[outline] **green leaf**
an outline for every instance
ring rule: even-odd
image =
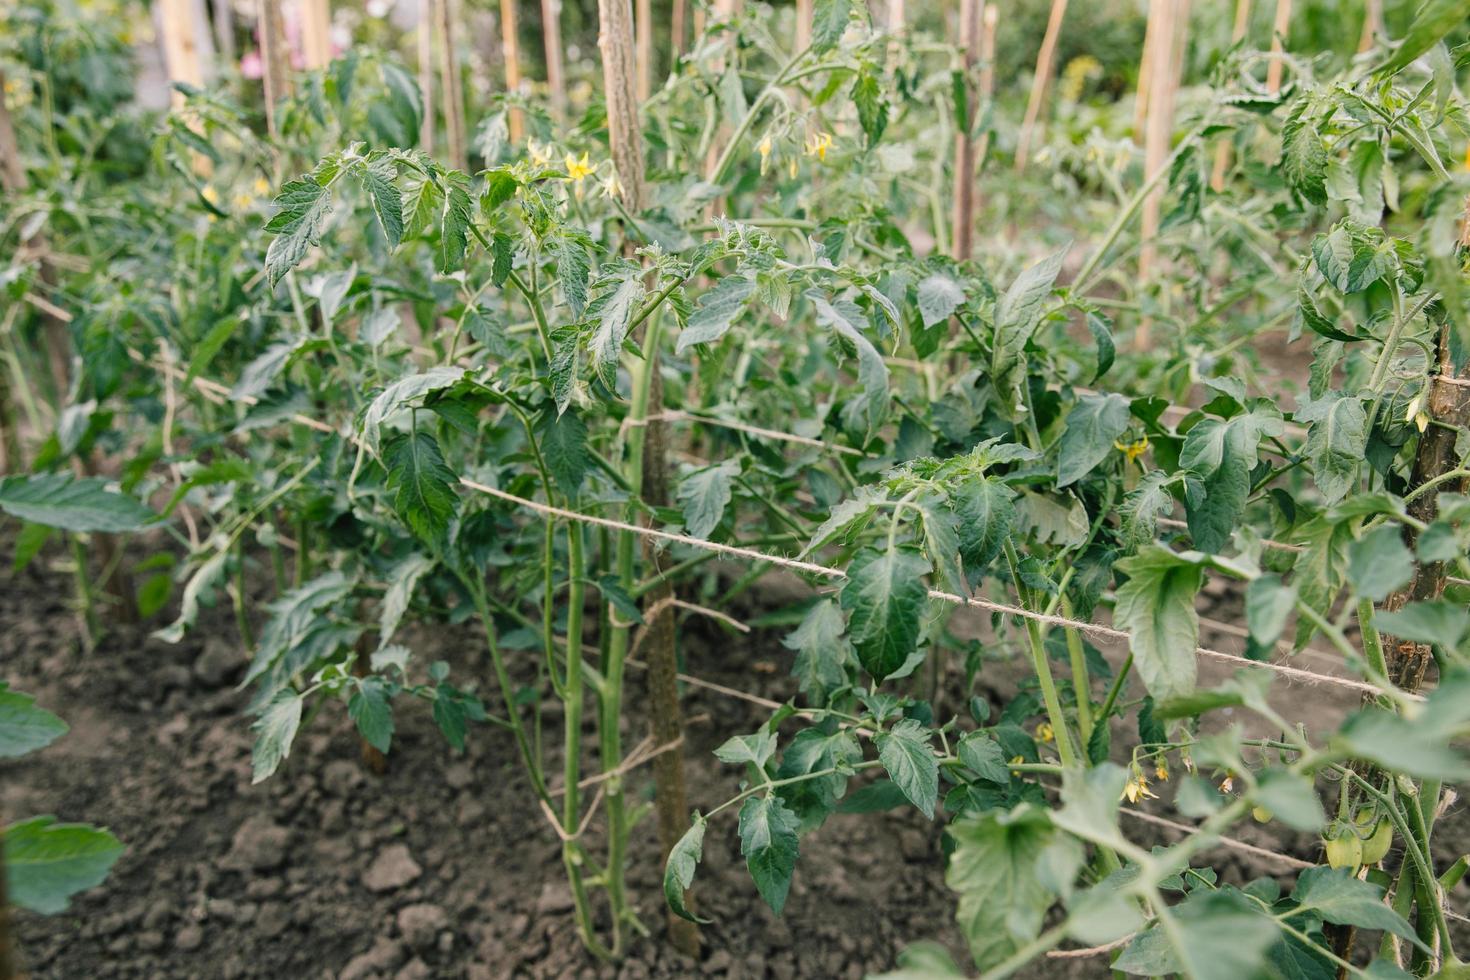
[[[301,262],[308,249],[318,244],[332,201],[329,189],[308,176],[286,182],[274,202],[278,212],[265,224],[265,231],[274,235],[267,249],[265,268],[269,282],[273,286],[289,271]]]
[[[1374,614],[1375,624],[1380,631],[1402,639],[1421,643],[1436,644],[1447,650],[1456,650],[1470,628],[1470,613],[1462,607],[1445,600],[1434,600],[1409,603],[1397,611],[1381,611]]]
[[[1280,934],[1274,922],[1263,914],[1241,893],[1232,889],[1211,890],[1199,889],[1169,911],[1175,924],[1172,933],[1157,925],[1138,935],[1113,964],[1115,969],[1135,975],[1154,976],[1181,973],[1195,980],[1237,980],[1258,975],[1268,951]]]
[[[946,885],[958,894],[957,920],[978,968],[983,971],[1003,961],[1037,936],[1053,897],[1039,879],[1038,866],[1043,852],[1055,834],[1048,815],[1025,804],[1011,811],[999,810],[962,817],[947,830],[955,844],[945,876]]]
[[[847,682],[846,666],[852,662],[852,648],[844,635],[845,625],[840,608],[835,600],[824,598],[813,604],[797,628],[782,641],[785,648],[797,651],[791,673],[797,679],[799,690],[810,697],[826,694]]]
[[[1311,103],[1302,99],[1288,117],[1282,131],[1283,149],[1283,170],[1289,185],[1308,201],[1317,205],[1325,205],[1327,201],[1326,183],[1328,156],[1324,140],[1314,121],[1304,117]]]
[[[1092,379],[1093,384],[1109,371],[1114,362],[1116,350],[1112,332],[1112,321],[1098,312],[1088,312],[1085,319],[1097,347],[1096,367]]]
[[[754,279],[741,275],[732,275],[719,280],[712,288],[701,296],[699,302],[676,341],[676,353],[681,355],[694,345],[714,342],[724,335],[732,324],[744,311],[756,288]]]
[[[462,174],[454,171],[445,174],[446,192],[444,196],[443,220],[438,253],[438,271],[445,273],[456,271],[463,268],[469,240],[473,206]]]
[[[1114,567],[1130,577],[1116,592],[1115,621],[1130,633],[1130,645],[1139,672],[1150,694],[1159,700],[1190,694],[1196,683],[1199,623],[1194,601],[1202,581],[1202,568],[1162,547],[1150,545],[1135,556],[1119,561]]]
[[[838,809],[839,801],[845,792],[853,765],[863,759],[862,748],[851,731],[838,730],[829,734],[814,727],[798,732],[786,749],[776,773],[777,780],[789,780],[832,769],[839,771],[781,786],[778,791],[783,803],[798,817],[800,834],[820,827],[829,814]]]
[[[694,914],[686,904],[685,891],[691,887],[697,866],[702,859],[703,844],[707,822],[703,816],[695,814],[691,825],[670,851],[664,872],[663,887],[665,898],[669,908],[678,916],[692,922],[706,924],[710,921]]]
[[[370,200],[373,210],[390,250],[397,247],[403,237],[404,231],[402,196],[395,183],[396,171],[391,159],[385,157],[358,165],[357,175]]]
[[[980,778],[990,782],[1005,785],[1009,783],[1010,777],[1003,751],[999,743],[989,736],[978,732],[971,732],[961,739],[957,748],[959,760]]]
[[[549,409],[542,414],[537,427],[540,451],[550,472],[563,492],[570,498],[575,498],[579,492],[586,474],[594,466],[594,456],[588,446],[588,432],[586,424],[578,413],[570,409],[561,413]]]
[[[1335,504],[1357,487],[1358,466],[1366,457],[1369,426],[1361,401],[1356,397],[1332,393],[1323,399],[1303,401],[1294,415],[1296,421],[1309,424],[1306,452],[1312,463],[1314,480],[1329,504]]]
[[[388,583],[379,613],[379,649],[389,645],[397,628],[408,608],[418,581],[435,566],[436,562],[432,557],[417,553],[413,553],[394,565],[387,575]]]
[[[1021,273],[995,304],[995,332],[991,355],[991,377],[1001,400],[998,407],[1007,418],[1015,418],[1018,413],[1024,374],[1024,350],[1041,317],[1069,246],[1066,246]]]
[[[858,359],[858,379],[863,389],[863,395],[849,404],[847,411],[847,421],[850,426],[862,430],[865,438],[870,438],[887,417],[889,395],[888,388],[889,374],[887,366],[881,354],[866,337],[859,325],[863,319],[861,310],[849,301],[841,299],[829,301],[819,293],[809,291],[807,295],[815,306],[817,323],[831,328],[856,351]]]
[[[30,476],[9,476],[0,478],[0,509],[23,521],[74,532],[99,532],[116,533],[140,530],[156,516],[152,511],[131,497],[108,488],[107,480],[95,477],[76,479],[67,474],[55,473]]]
[[[872,976],[870,980],[964,980],[968,975],[955,964],[948,950],[938,943],[925,941],[913,944],[901,951],[897,956],[898,969]]]
[[[484,188],[481,194],[480,206],[482,214],[488,215],[507,201],[513,199],[521,184],[510,167],[499,167],[486,172]]]
[[[719,464],[701,469],[687,475],[681,480],[677,492],[677,497],[682,506],[685,530],[694,537],[706,540],[719,524],[732,497],[732,481],[741,473],[739,460],[727,460]]]
[[[966,568],[975,571],[983,570],[999,555],[1015,524],[1014,492],[998,479],[987,477],[969,478],[951,493],[951,502],[959,519],[958,533],[960,553]]]
[[[416,431],[410,435],[398,436],[385,447],[384,460],[388,473],[387,485],[393,492],[393,507],[400,517],[420,539],[442,547],[458,499],[454,487],[457,477],[446,464],[436,440],[426,432]]]
[[[1463,25],[1470,16],[1470,0],[1426,0],[1419,10],[1407,33],[1393,54],[1378,70],[1383,73],[1392,74],[1402,70],[1429,50],[1455,28]]]
[[[1298,877],[1291,898],[1298,903],[1299,911],[1314,911],[1329,923],[1387,932],[1420,944],[1413,927],[1385,902],[1383,887],[1358,878],[1348,869],[1319,866],[1304,870]]]
[[[273,774],[288,755],[301,720],[304,698],[293,691],[280,692],[268,705],[258,720],[251,726],[256,735],[252,756],[252,784],[258,784]]]
[[[1303,602],[1318,610],[1331,608],[1344,579],[1347,546],[1351,540],[1351,526],[1345,522],[1330,522],[1318,516],[1300,528],[1300,539],[1305,547],[1294,565],[1293,581]],[[1310,621],[1303,617],[1298,619],[1294,645],[1299,649],[1305,645],[1316,630]]]
[[[852,7],[852,0],[816,0],[813,8],[811,32],[811,48],[814,54],[820,54],[833,48],[840,40],[847,27]]]
[[[746,859],[747,867],[762,897],[776,914],[780,914],[785,902],[798,856],[797,818],[775,795],[749,798],[740,809],[738,827],[742,854]]]
[[[1280,435],[1284,430],[1281,416],[1271,411],[1259,408],[1224,421],[1206,418],[1187,432],[1180,454],[1179,465],[1199,479],[1189,481],[1186,486],[1186,515],[1195,547],[1204,552],[1217,553],[1223,549],[1242,521],[1250,487],[1250,472],[1256,463],[1259,444],[1263,437]]]
[[[1158,519],[1172,511],[1174,500],[1167,487],[1174,479],[1162,470],[1153,470],[1146,474],[1134,490],[1127,494],[1119,506],[1119,513],[1125,542],[1131,547],[1136,548],[1153,543],[1157,538]]]
[[[1114,450],[1114,443],[1128,428],[1130,417],[1129,399],[1116,393],[1082,395],[1067,417],[1059,444],[1057,488],[1066,487],[1087,475]]]
[[[962,286],[947,274],[935,273],[920,281],[917,287],[917,300],[922,324],[927,329],[947,320],[965,301],[965,294]]]
[[[928,731],[918,722],[912,719],[902,719],[889,731],[875,736],[880,761],[891,778],[913,805],[928,818],[932,820],[938,792],[938,763],[931,749]]]
[[[1461,670],[1447,675],[1410,718],[1376,707],[1367,708],[1350,717],[1341,729],[1342,746],[1355,756],[1378,764],[1385,769],[1424,779],[1463,780],[1470,778],[1470,763],[1452,746],[1464,725],[1470,722],[1470,675]]]
[[[599,297],[595,307],[597,319],[589,344],[593,367],[610,390],[616,390],[616,372],[623,345],[631,322],[644,295],[645,289],[640,275],[630,274],[620,282],[612,292]]]
[[[1307,832],[1319,832],[1327,821],[1320,799],[1310,779],[1284,770],[1272,769],[1261,772],[1256,792],[1256,801],[1292,829]]]
[[[45,747],[67,732],[69,727],[56,715],[35,705],[31,696],[10,690],[4,681],[0,681],[0,758],[14,758]]]
[[[922,518],[922,542],[924,551],[943,586],[956,594],[965,595],[968,591],[961,564],[957,516],[943,505],[943,499],[936,495],[930,495],[919,500],[915,506]]]
[[[390,749],[394,726],[387,684],[382,678],[370,676],[359,680],[348,702],[348,715],[355,723],[362,738],[379,751],[386,754]]]
[[[927,588],[922,577],[930,571],[930,565],[917,550],[906,545],[884,551],[868,548],[859,552],[850,563],[840,597],[841,604],[849,614],[848,634],[862,666],[879,683],[900,668],[916,648],[921,626],[920,618],[927,598]]]
[[[409,374],[392,383],[376,396],[363,413],[360,429],[364,444],[375,455],[380,454],[383,424],[395,413],[422,399],[425,395],[451,387],[465,377],[465,369],[457,367],[437,366],[420,373]]]
[[[1297,593],[1294,585],[1284,585],[1279,575],[1266,573],[1252,580],[1247,586],[1245,601],[1248,628],[1251,638],[1261,647],[1270,647],[1279,640],[1296,605]]]
[[[1395,525],[1384,525],[1373,530],[1348,546],[1348,580],[1359,596],[1380,603],[1397,589],[1410,582],[1414,575],[1413,555],[1403,541],[1401,529]]]
[[[871,147],[880,141],[888,121],[888,105],[883,96],[884,91],[877,73],[868,63],[864,62],[849,93],[858,114],[859,123],[867,139],[867,145]]]
[[[272,387],[287,362],[301,346],[300,340],[289,340],[273,344],[246,366],[231,391],[231,398],[241,401],[257,398]]]
[[[751,764],[761,769],[774,754],[777,743],[777,735],[773,732],[762,730],[751,734],[732,736],[714,750],[714,755],[722,762],[733,765]]]
[[[41,914],[55,914],[66,910],[70,896],[101,883],[125,848],[110,832],[87,825],[58,823],[54,816],[38,816],[6,827],[3,839],[5,869],[10,900],[19,906]]]

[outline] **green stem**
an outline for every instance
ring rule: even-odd
[[[788,74],[806,55],[811,48],[807,47],[797,51],[762,90],[754,100],[717,161],[710,171],[708,182],[718,185],[722,184],[726,177],[744,137],[748,133],[760,111],[779,86],[785,82]]]
[[[1053,731],[1063,768],[1072,769],[1079,766],[1077,753],[1073,746],[1045,649],[1040,625],[1035,619],[1027,618],[1025,627],[1031,651],[1034,667],[1043,695],[1043,699]],[[1012,576],[1021,595],[1022,603],[1026,603],[1024,588],[1019,575],[1019,560],[1011,542],[1007,540],[1004,545],[1005,552]]]

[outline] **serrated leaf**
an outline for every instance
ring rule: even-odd
[[[935,273],[920,281],[917,287],[917,300],[922,324],[927,329],[947,320],[965,301],[965,294],[962,286],[947,274]]]
[[[468,245],[473,205],[463,181],[463,175],[455,171],[445,175],[446,191],[444,195],[444,206],[438,256],[438,271],[445,273],[456,271],[463,268]]]
[[[301,720],[304,699],[293,690],[278,694],[266,707],[260,717],[251,727],[256,733],[252,756],[252,784],[258,784],[273,774],[288,755]]]
[[[1412,926],[1385,902],[1383,887],[1356,877],[1350,869],[1319,866],[1301,871],[1291,895],[1301,911],[1314,911],[1327,922],[1389,932],[1418,944],[1418,939]]]
[[[958,529],[960,551],[965,567],[973,572],[981,571],[998,556],[1015,523],[1014,491],[997,479],[989,477],[969,478],[951,493],[951,502],[959,520]]]
[[[752,764],[758,768],[763,768],[768,760],[774,755],[777,743],[777,735],[773,732],[763,730],[750,734],[732,736],[714,750],[714,755],[722,762],[732,765]]]
[[[888,105],[883,96],[883,88],[875,71],[865,63],[855,79],[849,94],[857,111],[859,123],[866,137],[868,146],[873,146],[880,141],[888,121]]]
[[[348,713],[363,739],[380,752],[389,753],[394,728],[391,705],[386,682],[382,678],[370,676],[359,680],[348,702]]]
[[[1314,121],[1306,118],[1307,102],[1301,102],[1283,126],[1283,170],[1289,185],[1308,201],[1317,205],[1325,205],[1327,201],[1326,183],[1328,156],[1324,140]]]
[[[1058,451],[1058,488],[1068,486],[1085,476],[1114,451],[1114,443],[1126,430],[1130,422],[1129,401],[1120,394],[1083,394],[1067,416]]]
[[[594,464],[594,457],[588,446],[588,434],[586,424],[578,413],[569,409],[561,413],[549,410],[542,414],[537,427],[540,451],[553,478],[568,498],[575,498],[579,492],[586,474]]]
[[[375,215],[390,250],[397,247],[403,237],[404,227],[402,196],[396,184],[396,170],[391,159],[384,157],[360,165],[358,172],[359,179],[368,196]]]
[[[678,916],[692,922],[706,924],[710,921],[694,914],[686,905],[685,892],[692,885],[697,866],[702,859],[703,844],[707,822],[703,816],[695,814],[691,825],[670,851],[664,873],[663,888],[666,901],[670,909]]]
[[[712,288],[701,296],[699,302],[679,336],[676,345],[676,353],[682,355],[693,345],[714,342],[724,335],[736,318],[743,313],[751,296],[755,294],[756,284],[754,280],[742,275],[732,275],[719,280]]]
[[[852,7],[852,0],[816,0],[812,12],[811,39],[811,48],[814,53],[819,54],[831,49],[839,42],[847,27]]]
[[[887,366],[881,354],[865,336],[860,325],[863,320],[861,310],[849,301],[838,299],[830,301],[819,293],[811,292],[806,295],[815,305],[818,325],[829,326],[855,350],[858,358],[858,379],[863,389],[862,396],[848,404],[845,419],[851,427],[862,429],[865,438],[870,438],[887,417],[889,398],[888,386],[889,374]]]
[[[1041,318],[1046,300],[1049,296],[1069,247],[1061,249],[1022,272],[996,303],[994,336],[991,355],[991,376],[1001,399],[1000,409],[1007,419],[1016,417],[1022,381],[1025,347]]]
[[[930,570],[929,564],[916,549],[900,546],[883,552],[869,547],[859,552],[850,563],[841,593],[841,604],[849,615],[848,634],[861,664],[877,682],[896,672],[916,649],[927,592],[923,578]]]
[[[58,823],[54,816],[38,816],[9,826],[4,830],[3,847],[9,899],[17,905],[41,914],[55,914],[65,910],[72,895],[100,884],[126,848],[108,831],[83,824]]]
[[[912,719],[902,719],[889,731],[875,736],[880,761],[890,777],[914,806],[928,818],[932,819],[938,791],[938,764],[929,744],[929,734],[922,724]]]
[[[620,282],[614,290],[600,297],[596,309],[597,321],[588,343],[593,368],[609,389],[615,390],[617,366],[630,325],[645,292],[641,276],[629,275]]]
[[[823,695],[847,682],[846,668],[852,658],[851,647],[845,635],[845,623],[838,603],[831,599],[822,599],[812,605],[797,628],[782,641],[785,648],[797,651],[791,672],[797,680],[799,690],[810,697]]]
[[[1052,897],[1040,880],[1037,863],[1055,834],[1047,815],[1024,804],[1014,810],[995,810],[962,818],[951,825],[948,831],[955,844],[945,875],[946,885],[959,895],[956,917],[978,969],[983,971],[1000,963],[1038,935]]]
[[[327,215],[331,212],[332,199],[330,191],[311,177],[303,177],[285,183],[274,201],[277,211],[266,224],[265,231],[274,235],[267,249],[264,267],[272,287],[289,271],[300,263],[309,249],[318,245]]]
[[[1403,541],[1401,529],[1393,525],[1385,525],[1371,531],[1348,547],[1348,579],[1359,596],[1380,603],[1397,589],[1407,584],[1414,577],[1413,555]]]
[[[424,372],[411,374],[392,383],[376,396],[363,413],[360,429],[364,444],[375,456],[381,452],[382,425],[394,414],[431,393],[451,387],[465,377],[466,370],[458,367],[436,366]]]
[[[409,435],[398,436],[385,446],[383,457],[388,473],[387,486],[393,493],[393,508],[411,530],[422,539],[437,546],[442,546],[457,500],[455,485],[458,477],[447,466],[436,440],[426,432],[416,431]]]
[[[45,747],[67,732],[69,727],[59,717],[35,704],[31,696],[11,690],[0,680],[0,758],[14,758]]]
[[[1392,55],[1377,71],[1390,75],[1402,70],[1432,48],[1452,30],[1463,25],[1470,16],[1470,3],[1465,0],[1428,0],[1419,9],[1408,31]]]
[[[777,915],[782,912],[799,852],[796,816],[775,796],[750,797],[743,805],[739,814],[738,828],[742,854],[746,859],[747,867],[762,897]]]
[[[76,532],[98,532],[117,533],[141,530],[157,516],[148,508],[131,497],[109,488],[106,480],[96,477],[75,479],[68,474],[54,473],[29,476],[0,476],[0,510],[29,523]]]
[[[1172,477],[1160,470],[1153,470],[1146,474],[1134,490],[1127,494],[1119,506],[1119,513],[1125,543],[1134,548],[1153,543],[1157,537],[1158,518],[1172,511],[1174,501],[1167,487]]]
[[[1269,949],[1280,935],[1275,923],[1238,892],[1231,889],[1216,891],[1200,889],[1169,911],[1175,923],[1172,931],[1156,926],[1138,934],[1114,963],[1113,968],[1135,975],[1153,976],[1180,973],[1199,980],[1237,980],[1258,975]]]
[[[379,617],[379,648],[388,646],[411,601],[417,582],[437,564],[432,557],[415,552],[394,565],[388,575],[389,582],[381,606]]]
[[[1141,550],[1136,556],[1119,561],[1115,567],[1130,578],[1116,592],[1115,621],[1130,633],[1130,646],[1139,672],[1150,694],[1159,700],[1189,694],[1195,687],[1197,670],[1196,651],[1198,643],[1199,624],[1194,601],[1202,580],[1202,568],[1161,547],[1151,546]]]
[[[1337,503],[1356,487],[1359,464],[1366,456],[1369,429],[1367,416],[1358,397],[1331,393],[1324,399],[1303,401],[1294,416],[1298,422],[1309,423],[1306,451],[1312,463],[1314,480],[1329,504]]]
[[[991,736],[977,732],[972,732],[963,737],[958,744],[957,753],[960,761],[980,778],[987,781],[1004,785],[1009,783],[1010,777],[1002,748]]]
[[[740,463],[735,460],[727,460],[717,465],[703,468],[685,476],[679,483],[677,497],[682,506],[685,530],[694,537],[706,540],[719,524],[732,497],[732,482],[740,472]]]

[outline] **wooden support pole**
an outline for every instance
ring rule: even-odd
[[[541,0],[542,22],[546,70],[546,79],[552,107],[558,116],[565,114],[567,104],[563,68],[562,41],[560,27],[560,0]]]
[[[1175,25],[1181,0],[1154,0],[1150,13],[1156,35],[1152,53],[1148,53],[1150,85],[1147,101],[1147,115],[1145,131],[1145,180],[1151,179],[1164,165],[1167,159],[1172,128],[1174,93],[1174,48],[1178,39]],[[1158,233],[1164,187],[1160,186],[1145,198],[1142,210],[1139,261],[1139,286],[1144,289],[1150,281],[1157,254],[1155,239]],[[1135,350],[1145,350],[1150,342],[1151,320],[1144,315],[1135,334]]]
[[[416,34],[418,83],[423,111],[419,137],[421,150],[433,156],[435,136],[433,35],[436,18],[435,4],[444,0],[420,0],[419,17]]]
[[[1159,30],[1158,31],[1159,7],[1168,0],[1149,0],[1145,34],[1138,75],[1138,83],[1135,101],[1133,122],[1131,131],[1136,145],[1142,146],[1145,141],[1149,95],[1152,82],[1152,69],[1155,50],[1158,44]]]
[[[1022,173],[1028,162],[1035,131],[1052,74],[1054,57],[1067,6],[1067,0],[1053,0],[1048,22],[1039,53],[1036,68],[1018,141],[1015,162],[1016,173]]]
[[[802,51],[810,46],[814,13],[813,0],[795,0],[795,37],[794,50]]]
[[[234,11],[232,0],[211,0],[210,7],[216,46],[219,58],[226,64],[233,64],[237,56]]]
[[[999,8],[997,3],[986,4],[982,19],[980,47],[980,70],[976,111],[991,104],[994,96],[996,39],[998,23]],[[983,170],[987,158],[990,139],[990,127],[980,135],[976,152],[976,171]]]
[[[1217,144],[1212,169],[1210,186],[1217,193],[1224,190],[1226,173],[1228,169],[1231,155],[1231,147],[1228,139],[1223,139]],[[1243,40],[1248,29],[1251,6],[1251,0],[1236,0],[1236,4],[1231,39],[1232,47]]]
[[[508,93],[523,95],[519,51],[519,36],[516,6],[516,0],[500,0],[502,39],[502,53],[505,66],[506,89]],[[514,107],[509,111],[507,120],[509,136],[512,142],[520,142],[524,131],[524,116],[520,109]]]
[[[283,24],[279,0],[257,0],[257,31],[261,59],[267,133],[272,138],[279,136],[278,103],[289,95],[290,78]]]
[[[672,0],[670,16],[670,47],[671,63],[676,61],[685,51],[687,29],[688,7],[688,0]]]
[[[1366,0],[1364,21],[1358,48],[1359,54],[1371,50],[1383,33],[1383,17],[1382,0]]]
[[[653,37],[653,16],[651,0],[635,0],[636,94],[639,104],[646,102],[652,91],[653,64],[655,56]]]
[[[331,26],[330,0],[299,0],[303,57],[303,65],[307,71],[319,70],[329,66],[332,57],[330,32]]]
[[[161,46],[163,50],[165,69],[170,83],[181,82],[195,88],[204,88],[205,81],[199,47],[200,26],[195,18],[195,6],[193,0],[159,0],[158,8]],[[176,90],[171,90],[171,100],[175,110],[183,103],[184,95]]]
[[[890,34],[901,34],[905,30],[907,18],[906,9],[906,0],[888,0],[886,12],[886,28]]]
[[[1289,30],[1292,7],[1292,0],[1277,0],[1270,47],[1271,55],[1267,70],[1266,83],[1267,90],[1272,94],[1279,92],[1281,87],[1285,61],[1284,54],[1284,46]]]
[[[441,86],[448,157],[451,167],[464,171],[468,168],[464,131],[464,116],[462,88],[457,63],[457,32],[452,0],[437,0],[435,8],[439,26]]]
[[[976,149],[972,132],[977,109],[975,92],[970,89],[969,78],[979,60],[981,9],[984,0],[961,0],[959,9],[958,46],[962,54],[962,70],[968,95],[962,121],[963,125],[954,137],[951,246],[951,256],[959,262],[971,258],[973,243]]]

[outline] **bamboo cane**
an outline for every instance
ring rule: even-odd
[[[976,111],[991,104],[994,95],[995,75],[995,55],[999,8],[997,3],[986,4],[982,20],[980,51],[980,70]],[[976,151],[976,169],[982,171],[987,158],[990,139],[990,128],[986,127],[980,136]]]
[[[652,0],[635,0],[636,95],[640,104],[647,101],[651,93],[654,57]]]
[[[208,40],[201,21],[202,5],[197,0],[159,0],[160,33],[166,70],[170,83],[181,83],[201,90],[206,82],[200,48],[201,40]],[[203,154],[195,152],[191,154],[193,168],[196,174],[205,177],[212,173],[212,162]],[[171,102],[174,112],[181,112],[187,99],[183,93],[174,87],[171,91]],[[191,130],[202,136],[202,125],[194,113],[185,120]]]
[[[1228,139],[1221,139],[1216,148],[1210,182],[1211,188],[1217,193],[1223,191],[1231,154],[1231,147]],[[1251,6],[1251,0],[1237,0],[1231,38],[1232,47],[1243,40],[1248,29]]]
[[[1174,83],[1174,48],[1177,41],[1175,25],[1179,5],[1178,0],[1155,0],[1150,11],[1156,33],[1153,51],[1145,57],[1149,59],[1150,89],[1148,95],[1145,134],[1145,180],[1151,180],[1165,164],[1168,153],[1173,111]],[[1159,186],[1145,198],[1142,209],[1139,263],[1139,284],[1145,287],[1150,280],[1157,253],[1155,241],[1159,227],[1163,188]],[[1135,349],[1146,350],[1150,343],[1151,319],[1142,317],[1135,338]]]
[[[1018,142],[1015,160],[1015,169],[1017,173],[1023,172],[1029,159],[1030,149],[1046,92],[1051,79],[1055,52],[1067,6],[1067,0],[1053,0],[1049,18],[1038,59]]]
[[[672,0],[670,18],[670,45],[671,61],[675,62],[684,53],[687,28],[686,22],[688,11],[687,0]]]
[[[566,110],[566,96],[563,73],[562,44],[560,25],[560,0],[541,0],[542,22],[545,56],[547,85],[552,106],[558,116],[564,115]]]
[[[814,13],[812,0],[795,0],[795,50],[800,51],[804,50],[810,45]]]
[[[502,39],[502,52],[505,65],[506,91],[514,95],[520,95],[522,84],[520,67],[516,0],[500,0]],[[514,107],[509,111],[507,120],[509,136],[512,142],[519,142],[523,136],[524,118],[520,109]]]
[[[1149,0],[1144,41],[1140,62],[1132,128],[1133,139],[1136,145],[1142,146],[1145,140],[1149,94],[1152,83],[1152,69],[1154,53],[1158,43],[1159,32],[1158,28],[1159,8],[1165,0]]]
[[[974,220],[975,162],[976,150],[972,132],[976,113],[975,96],[973,91],[967,99],[961,127],[954,137],[953,191],[951,256],[960,262],[969,259],[972,253]],[[980,53],[980,25],[982,0],[961,0],[959,11],[958,46],[962,53],[962,67],[966,88]]]
[[[457,34],[455,29],[456,21],[452,7],[454,0],[438,0],[435,9],[437,16],[441,48],[440,54],[441,85],[448,156],[452,167],[465,171],[468,167],[465,146],[463,97],[457,62]]]
[[[331,19],[330,0],[300,0],[301,30],[303,65],[308,70],[319,70],[326,67],[331,61],[331,42],[330,37]]]
[[[217,51],[223,62],[232,64],[236,59],[236,48],[234,10],[230,0],[211,0],[210,7]]]
[[[435,16],[435,4],[444,0],[420,0],[419,19],[416,32],[418,83],[422,107],[422,113],[419,138],[421,149],[426,153],[433,155],[435,137],[433,40]]]
[[[272,138],[279,137],[278,103],[289,95],[290,83],[283,25],[279,0],[257,0],[258,21],[257,28],[261,59],[267,133]]]
[[[906,12],[906,0],[888,0],[886,12],[886,26],[888,31],[893,34],[899,34],[903,32],[906,26],[907,17]]]
[[[1377,42],[1378,38],[1383,32],[1383,19],[1382,0],[1366,0],[1364,21],[1357,52],[1363,53],[1371,49]]]
[[[1284,67],[1284,44],[1288,33],[1292,8],[1292,0],[1277,0],[1270,47],[1271,57],[1267,67],[1266,86],[1269,93],[1274,94],[1280,91]]]

